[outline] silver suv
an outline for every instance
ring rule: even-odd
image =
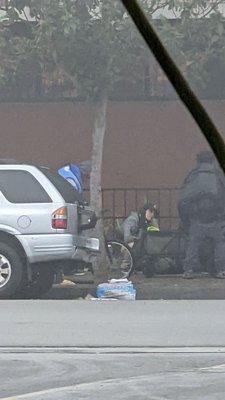
[[[0,162],[0,294],[0,298],[7,298],[22,292],[28,296],[40,295],[49,290],[53,283],[55,271],[64,260],[71,260],[76,257],[77,250],[81,248],[91,251],[99,251],[99,240],[82,235],[82,230],[92,228],[95,223],[94,213],[87,207],[83,206],[78,193],[73,189],[71,185],[58,175],[47,168],[23,164],[4,164]]]

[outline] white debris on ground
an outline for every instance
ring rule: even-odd
[[[76,283],[70,280],[64,279],[62,283],[61,282],[59,286],[65,288],[72,287],[76,286]]]
[[[136,290],[135,290],[132,282],[127,279],[110,279],[107,283],[103,283],[99,284],[97,288],[96,297],[89,293],[84,297],[79,297],[78,300],[95,301],[107,301],[130,300],[136,300]],[[76,283],[68,279],[64,279],[62,283],[59,286],[62,288],[68,288],[77,286]]]

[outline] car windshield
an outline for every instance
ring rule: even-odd
[[[138,399],[143,400],[223,400],[225,391],[224,373],[225,369],[225,178],[224,174],[225,102],[225,0],[0,0],[0,118],[1,124],[0,197],[0,302],[1,317],[0,338],[0,399],[67,400],[73,399],[108,400]],[[58,192],[66,202],[59,202]]]
[[[188,104],[188,95],[175,90],[167,76],[165,67],[157,52],[150,51],[129,13],[129,2],[118,0],[51,0],[44,2],[40,0],[0,0],[0,49],[3,56],[0,62],[0,111],[2,131],[2,158],[15,159],[37,165],[49,165],[51,168],[39,168],[68,203],[84,203],[84,192],[97,221],[95,231],[86,229],[90,240],[99,240],[102,256],[106,263],[99,262],[103,282],[109,278],[131,278],[133,272],[141,275],[143,280],[154,277],[160,286],[156,298],[161,298],[163,285],[167,282],[170,297],[180,296],[174,289],[173,284],[180,286],[182,277],[199,277],[199,288],[212,287],[211,275],[223,277],[224,252],[222,244],[223,228],[217,222],[222,221],[225,187],[222,171],[198,125],[203,126],[214,144],[214,135],[202,115],[197,125],[182,101],[185,97]],[[223,136],[225,89],[224,73],[225,67],[224,26],[225,2],[221,0],[194,0],[189,2],[180,0],[139,0],[139,4],[165,48]],[[113,239],[119,242],[120,249],[105,248],[105,243]],[[149,291],[141,293],[140,298],[151,298],[151,288],[155,281],[148,280]],[[33,199],[37,194],[22,196],[28,189],[20,183],[21,198]],[[117,253],[121,253],[114,270],[109,266]],[[186,298],[192,285],[190,281],[181,297]],[[13,191],[15,187],[11,179],[4,183]],[[19,198],[16,189],[11,198]],[[211,289],[207,289],[208,297],[213,295]],[[44,193],[48,188],[39,188]],[[127,247],[127,256],[122,259]],[[7,192],[3,187],[2,196]],[[4,176],[12,176],[6,171]],[[200,276],[205,276],[204,284]]]

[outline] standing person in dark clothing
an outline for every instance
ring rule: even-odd
[[[187,250],[186,257],[184,264],[184,278],[194,278],[200,270],[200,250],[205,241],[213,243],[214,251],[214,258],[215,268],[214,275],[218,278],[225,278],[225,178],[213,154],[209,151],[202,151],[197,156],[197,167],[189,173],[184,182],[181,192],[178,208],[182,224],[189,236],[189,242]]]

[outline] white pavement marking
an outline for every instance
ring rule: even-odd
[[[91,389],[95,386],[98,385],[98,386],[114,384],[119,384],[124,383],[125,379],[126,380],[126,384],[137,381],[140,383],[140,381],[144,381],[150,376],[148,375],[145,375],[141,376],[137,376],[131,377],[127,379],[123,378],[110,379],[106,380],[102,380],[93,382],[77,384],[77,385],[58,387],[59,388],[50,389],[19,395],[4,398],[0,398],[2,400],[23,400],[36,398],[36,396],[51,395],[57,395],[61,393],[62,391],[64,395],[66,393],[64,392],[74,391],[77,389]],[[165,398],[160,397],[156,396],[152,396],[150,400],[165,400]]]
[[[208,367],[200,368],[201,371],[212,372],[225,372],[225,364],[218,364],[220,365],[216,365]]]

